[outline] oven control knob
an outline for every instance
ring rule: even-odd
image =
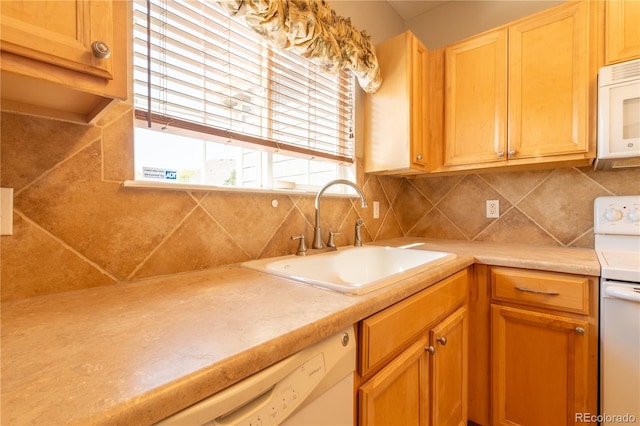
[[[632,222],[639,222],[640,220],[640,209],[636,208],[631,210],[630,210],[627,217]]]
[[[622,212],[614,208],[610,208],[605,211],[604,216],[607,221],[617,221],[621,219],[622,217]]]

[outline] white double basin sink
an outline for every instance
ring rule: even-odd
[[[364,246],[360,247],[341,247],[334,251],[305,256],[293,255],[255,260],[242,263],[243,267],[292,280],[297,282],[343,293],[358,295],[374,291],[397,281],[456,258],[455,254],[443,252],[381,246]]]

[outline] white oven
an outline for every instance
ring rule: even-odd
[[[600,417],[603,426],[624,423],[640,423],[640,195],[633,196],[599,197],[594,202],[594,217],[595,249],[601,265],[600,298]]]
[[[598,124],[596,169],[614,169],[640,166],[640,59],[616,64],[601,68],[598,77]]]

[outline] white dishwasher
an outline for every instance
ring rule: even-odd
[[[174,425],[213,425],[217,426],[248,425],[342,426],[353,425],[354,415],[354,376],[356,357],[356,343],[352,326],[294,354],[283,360],[177,413],[158,423],[163,426]]]

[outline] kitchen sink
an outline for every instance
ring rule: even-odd
[[[249,261],[241,264],[243,267],[274,275],[317,287],[349,294],[364,294],[391,284],[399,280],[423,271],[455,258],[455,254],[443,252],[381,246],[363,246],[361,247],[344,247],[334,251],[304,256],[293,255]]]

